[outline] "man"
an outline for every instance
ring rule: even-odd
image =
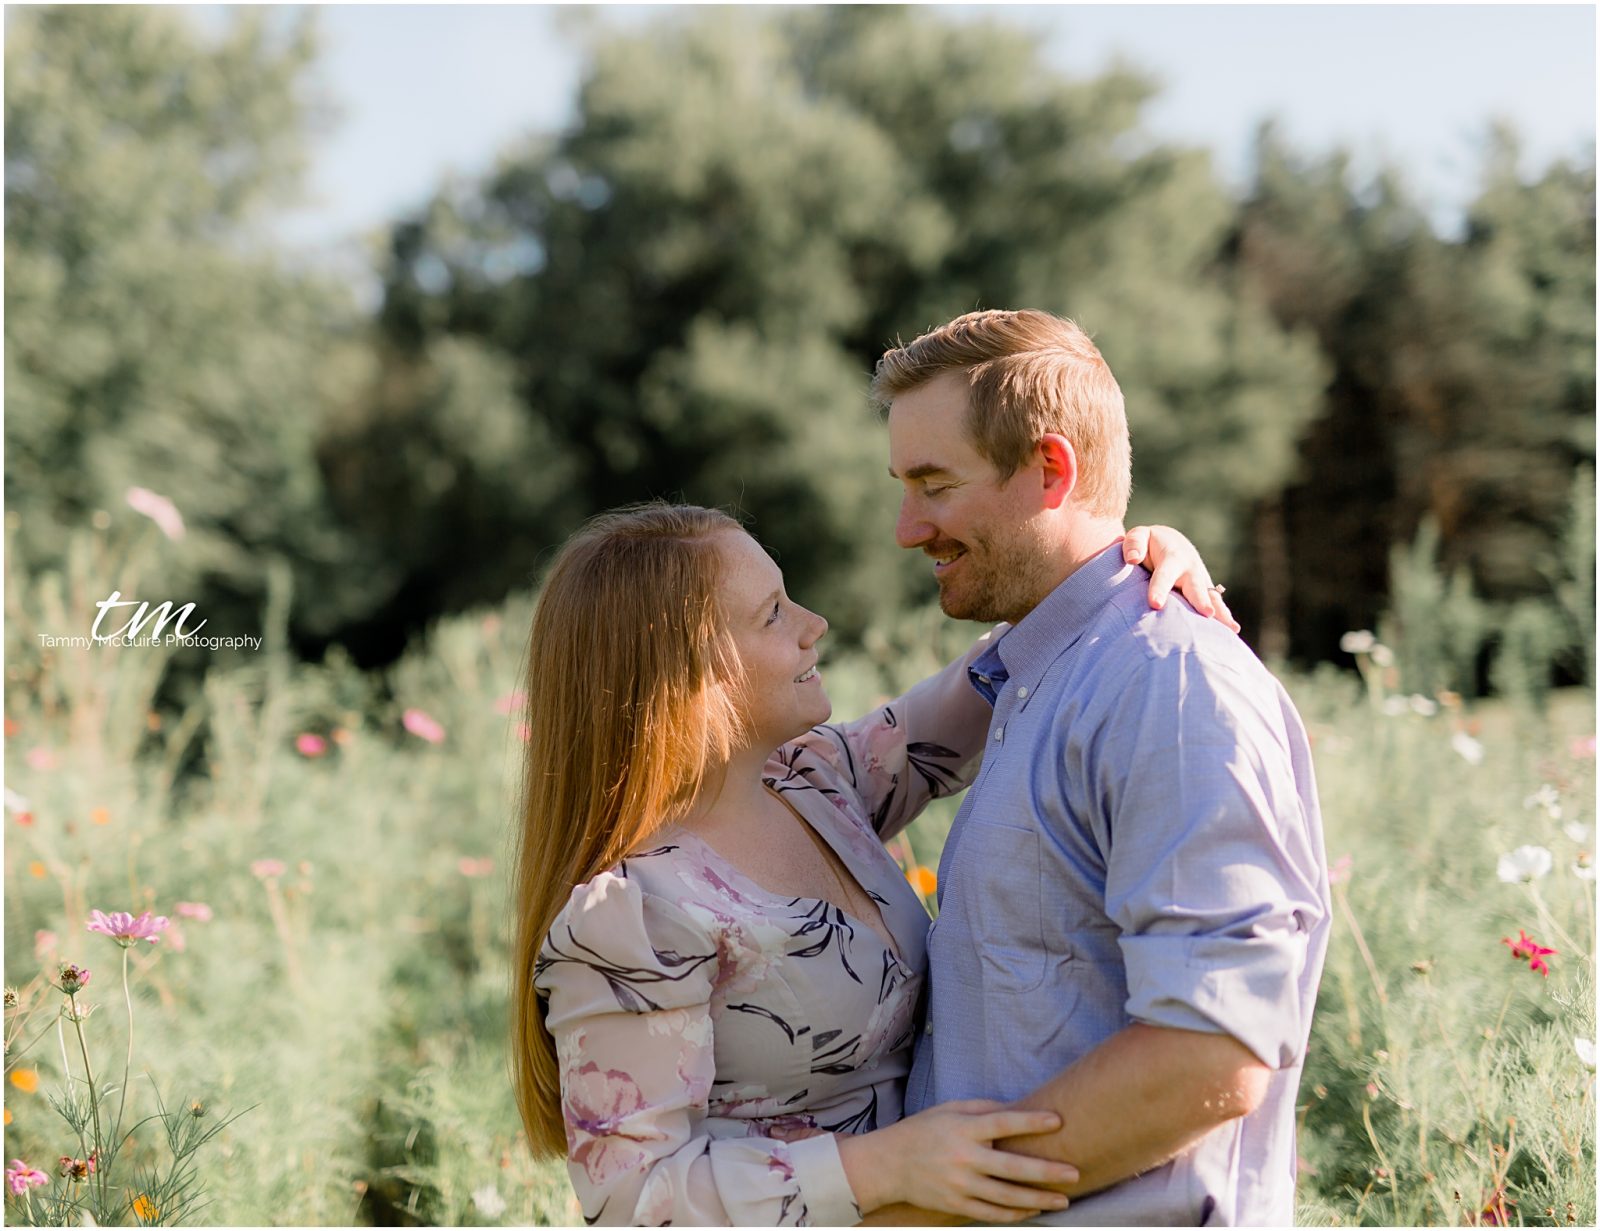
[[[1053,1225],[1281,1225],[1293,1222],[1295,1101],[1329,929],[1328,880],[1308,742],[1289,697],[1240,639],[1178,600],[1152,611],[1142,572],[1123,560],[1123,521],[1130,488],[1130,449],[1121,391],[1095,346],[1076,325],[1041,312],[969,313],[882,357],[873,390],[889,411],[890,471],[904,486],[897,541],[930,556],[947,615],[1014,625],[972,668],[973,685],[995,706],[984,764],[955,821],[939,867],[940,913],[930,936],[931,1010],[907,1089],[907,1114],[950,1099],[990,1098],[1061,1114],[1057,1133],[1008,1141],[1005,1148],[1073,1163],[1081,1172],[1069,1209],[1037,1219]],[[932,1214],[902,1207],[904,1221],[933,1221]]]

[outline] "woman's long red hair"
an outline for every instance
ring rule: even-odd
[[[725,513],[697,507],[651,504],[614,511],[592,519],[561,549],[545,582],[533,617],[525,683],[529,722],[515,863],[511,1006],[513,1079],[518,1107],[536,1157],[567,1152],[556,1052],[534,984],[535,963],[548,930],[575,887],[611,867],[685,809],[732,756],[740,731],[737,660],[718,614],[719,538],[742,528]]]

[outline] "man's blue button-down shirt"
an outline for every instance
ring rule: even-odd
[[[984,763],[954,822],[939,868],[939,915],[930,934],[930,1013],[907,1089],[907,1114],[951,1099],[1023,1097],[1131,1022],[1231,1034],[1275,1072],[1257,1111],[1216,1129],[1184,1157],[1037,1220],[1054,1225],[1285,1225],[1293,1223],[1295,1101],[1328,934],[1331,903],[1309,745],[1301,722],[1284,690],[1240,639],[1175,598],[1160,612],[1149,609],[1146,572],[1123,563],[1118,543],[1081,566],[969,668],[974,686],[995,706]],[[1115,1116],[1116,1107],[1078,1109],[1092,1121]]]

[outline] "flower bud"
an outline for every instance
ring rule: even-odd
[[[73,995],[85,987],[90,980],[90,971],[69,963],[62,963],[59,968],[60,987],[62,991],[69,995]]]

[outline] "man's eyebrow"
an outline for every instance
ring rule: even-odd
[[[934,475],[947,476],[952,473],[942,466],[934,463],[921,463],[907,469],[904,476],[897,474],[891,465],[888,471],[890,477],[898,479],[903,477],[907,481],[920,480]]]

